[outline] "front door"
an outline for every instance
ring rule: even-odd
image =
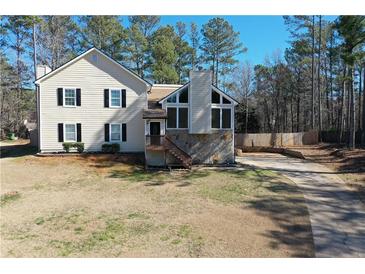
[[[160,138],[160,122],[150,122],[150,125],[151,145],[161,145]]]

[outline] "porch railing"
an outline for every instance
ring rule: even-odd
[[[165,135],[146,135],[146,146],[163,146],[164,142],[164,139]]]

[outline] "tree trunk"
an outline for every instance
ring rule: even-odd
[[[329,103],[330,97],[329,85],[328,76],[328,72],[329,72],[327,60],[327,56],[325,54],[324,59],[325,77],[325,84],[326,102],[326,116],[327,120],[326,124],[324,128],[329,130],[331,123],[330,117],[331,119],[330,112],[330,101]]]
[[[312,16],[312,64],[311,68],[312,72],[311,83],[311,111],[311,129],[314,129],[315,122],[315,118],[314,99],[314,56],[315,38],[315,16]]]
[[[245,102],[246,100],[245,104],[246,108],[245,125],[245,132],[247,135],[248,131],[248,115],[249,117],[248,108],[248,95],[246,91],[246,96],[245,100],[246,98]]]
[[[344,111],[345,103],[346,85],[346,80],[344,79],[343,82],[342,94],[341,99],[341,104],[339,122],[339,138],[338,143],[341,143],[343,138],[344,120]],[[347,75],[346,74],[347,69],[345,65],[343,73],[344,78]]]
[[[321,31],[322,33],[321,26],[322,18],[320,14],[319,19],[319,37],[318,56],[318,65],[317,78],[318,98],[318,122],[319,138],[319,142],[321,142],[321,134],[320,134],[322,130],[322,107],[321,88],[321,74],[320,76],[321,70]]]
[[[347,90],[348,88],[347,94],[348,92],[347,101],[347,110],[346,123],[347,121],[346,128],[347,132],[349,133],[350,129],[351,117],[351,90],[352,82],[349,81]],[[352,71],[349,67],[348,76],[350,76]]]
[[[365,146],[365,65],[364,67],[363,84],[363,95],[362,112],[362,146]]]
[[[353,68],[350,68],[349,75],[350,73],[350,84],[349,88],[350,96],[350,124],[349,143],[349,149],[351,150],[355,149],[355,134],[356,132],[355,119],[356,114],[355,109],[355,99],[354,92],[353,73]]]
[[[296,116],[297,120],[297,125],[296,125],[297,127],[296,131],[299,132],[300,130],[300,97],[298,94],[297,101],[297,118]]]
[[[218,58],[219,57],[215,56],[213,62],[214,63],[213,68],[213,72],[212,70],[213,76],[213,82],[215,86],[218,86],[218,78],[217,80],[218,74],[217,76],[218,68]]]
[[[33,36],[33,55],[34,71],[34,78],[36,81],[37,77],[37,59],[36,42],[36,30],[35,32],[36,25],[34,21],[33,24],[33,30],[32,28],[33,34],[32,32]]]
[[[290,100],[290,106],[291,122],[291,132],[294,132],[294,120],[293,105],[293,95],[292,93]]]
[[[361,109],[362,103],[361,99],[362,87],[362,70],[361,66],[358,67],[359,77],[359,81],[358,98],[358,126],[358,130],[361,130],[362,127],[361,122]]]
[[[330,86],[330,113],[331,127],[335,126],[334,125],[334,104],[333,99],[334,101],[333,92],[333,60],[332,56],[333,40],[333,31],[331,31],[331,35],[330,44],[331,51],[329,57],[329,63],[330,61],[329,68]]]

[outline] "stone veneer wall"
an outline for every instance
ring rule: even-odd
[[[233,137],[233,132],[230,130],[217,130],[210,134],[189,134],[187,130],[166,130],[167,136],[178,146],[186,152],[191,156],[194,164],[213,164],[234,163]]]

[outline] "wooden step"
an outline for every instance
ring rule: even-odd
[[[180,148],[174,143],[166,136],[165,135],[164,142],[164,146],[167,150],[170,153],[177,159],[179,160],[182,166],[188,169],[190,169],[192,165],[192,160],[190,156],[184,151]]]

